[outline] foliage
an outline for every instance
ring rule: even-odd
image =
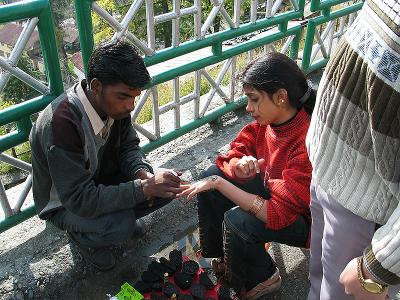
[[[68,18],[70,15],[72,10],[71,7],[73,0],[50,0],[50,2],[53,14],[54,19],[56,22],[56,24],[58,24],[60,20],[64,20]]]
[[[104,41],[109,40],[110,40],[113,34],[113,31],[111,27],[97,14],[93,12],[92,13],[92,18],[93,28],[94,40],[95,44],[98,44]],[[118,11],[115,2],[112,0],[100,0],[96,2],[111,14],[117,13],[121,13],[122,12],[122,8],[121,6],[121,11]]]
[[[9,107],[13,105],[14,104],[13,102],[1,99],[0,104],[0,111]]]
[[[68,59],[67,62],[68,71],[70,74],[74,74],[74,67],[73,63],[71,59]]]

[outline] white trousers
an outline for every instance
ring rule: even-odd
[[[376,228],[376,223],[364,219],[354,214],[342,206],[333,198],[313,182],[311,184],[311,212],[312,216],[311,239],[310,272],[310,281],[311,285],[308,297],[308,300],[349,300],[354,298],[345,294],[344,288],[339,281],[340,274],[349,262],[354,258],[362,255],[364,248],[370,244]],[[392,299],[400,289],[400,285],[390,287],[389,294]]]

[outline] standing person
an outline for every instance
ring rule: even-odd
[[[294,61],[281,53],[270,53],[248,65],[244,71],[241,79],[244,91],[248,98],[247,110],[255,120],[243,128],[235,140],[230,144],[231,148],[228,153],[217,157],[216,164],[203,173],[203,179],[195,183],[181,186],[184,190],[181,195],[187,195],[189,199],[198,193],[198,209],[200,242],[203,256],[215,258],[212,263],[215,272],[223,274],[222,281],[234,288],[241,299],[255,299],[263,295],[278,290],[281,284],[280,273],[274,261],[265,250],[264,243],[273,241],[293,246],[306,247],[309,235],[310,217],[309,205],[310,195],[311,166],[306,152],[305,139],[315,98],[315,93],[308,84],[305,76]]]
[[[357,18],[337,47],[335,55],[331,58],[320,83],[316,106],[307,138],[308,151],[313,168],[311,191],[312,198],[311,205],[312,219],[310,275],[311,287],[308,300],[384,299],[399,290],[400,276],[400,115],[400,1],[367,0]]]
[[[112,268],[116,262],[110,247],[121,243],[129,238],[135,231],[138,218],[168,203],[179,191],[180,178],[171,172],[165,171],[155,175],[151,166],[146,160],[139,146],[139,139],[131,123],[130,113],[134,108],[135,100],[140,94],[143,87],[150,81],[150,77],[142,59],[131,44],[121,41],[102,45],[93,52],[88,64],[87,78],[78,83],[47,106],[40,115],[31,131],[30,140],[32,152],[33,180],[33,195],[39,217],[48,220],[61,230],[66,230],[70,238],[77,246],[85,259],[99,269],[104,270]]]

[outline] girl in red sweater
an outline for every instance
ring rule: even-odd
[[[212,260],[213,270],[222,275],[222,281],[234,288],[238,292],[241,299],[255,299],[265,294],[278,290],[281,284],[281,279],[278,268],[264,247],[264,243],[273,241],[299,247],[307,247],[310,223],[310,182],[312,169],[306,152],[305,139],[316,94],[309,85],[304,74],[293,60],[280,53],[270,53],[248,65],[241,77],[244,92],[248,98],[247,110],[255,120],[243,128],[235,140],[230,144],[231,148],[228,153],[217,157],[216,164],[203,173],[201,181],[181,186],[186,189],[181,193],[190,199],[198,193],[198,207],[200,242],[203,256],[217,258]]]

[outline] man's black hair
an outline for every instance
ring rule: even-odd
[[[151,78],[149,74],[142,58],[138,53],[134,46],[128,42],[119,40],[113,42],[102,44],[94,50],[88,63],[87,78],[89,84],[93,78],[97,78],[103,85],[114,85],[122,82],[130,87],[141,88],[150,82]]]

